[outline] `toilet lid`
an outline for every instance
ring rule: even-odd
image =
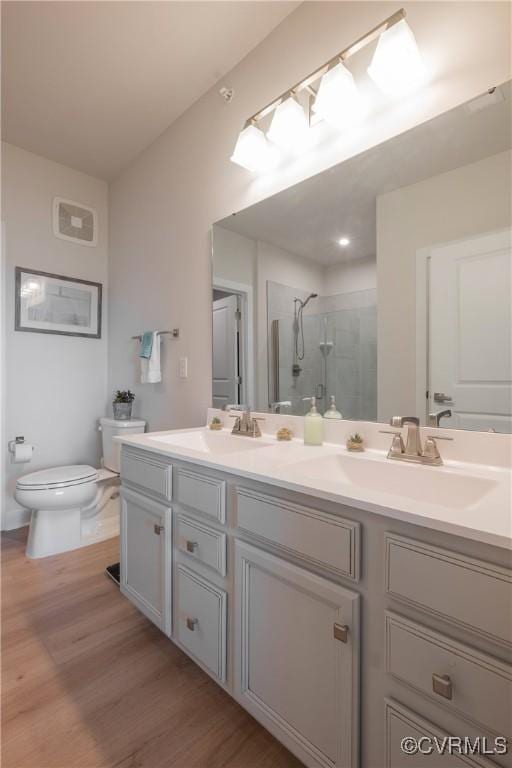
[[[97,470],[89,465],[70,465],[68,466],[62,466],[34,472],[19,478],[17,482],[17,488],[22,489],[40,490],[48,488],[52,488],[67,487],[97,480]]]

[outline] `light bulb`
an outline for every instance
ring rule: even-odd
[[[383,92],[392,96],[403,95],[419,84],[426,77],[426,70],[413,33],[406,21],[402,19],[384,32],[380,36],[368,73],[372,79]]]
[[[351,124],[361,118],[364,112],[362,100],[357,90],[352,74],[343,64],[339,63],[331,69],[322,77],[317,95],[312,108],[317,116],[338,128]]]
[[[251,171],[265,171],[270,169],[276,164],[278,157],[275,148],[270,146],[263,132],[254,125],[250,124],[243,129],[240,133],[237,140],[234,151],[231,157],[231,161]]]
[[[308,119],[305,114],[304,110],[294,97],[290,96],[278,105],[276,109],[267,135],[268,139],[285,151],[295,153],[299,153],[308,148],[311,142],[311,137]]]
[[[343,247],[345,247],[349,245],[350,243],[350,239],[347,237],[342,237],[338,240],[338,244]]]

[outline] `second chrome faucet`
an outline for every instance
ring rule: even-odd
[[[420,422],[418,418],[413,416],[407,417],[396,416],[391,418],[390,422],[390,426],[401,429],[405,426],[408,426],[406,441],[405,445],[400,431],[393,432],[386,430],[381,431],[393,435],[393,440],[390,448],[388,452],[388,458],[408,462],[416,463],[433,466],[442,466],[443,462],[437,446],[436,440],[440,439],[447,440],[452,440],[452,438],[431,435],[427,436],[423,448],[421,443]]]
[[[256,437],[261,437],[261,431],[258,422],[260,421],[264,421],[264,417],[255,417],[251,416],[251,412],[249,406],[229,406],[230,410],[235,410],[235,413],[230,413],[230,417],[236,419],[235,423],[232,430],[232,434],[255,438]]]

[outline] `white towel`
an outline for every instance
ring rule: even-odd
[[[153,332],[153,341],[151,354],[150,358],[140,358],[141,374],[141,383],[157,383],[161,381],[160,348],[161,337],[157,332]]]

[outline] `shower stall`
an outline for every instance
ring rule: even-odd
[[[267,289],[269,371],[269,406],[276,402],[290,401],[292,414],[303,415],[305,408],[303,398],[315,395],[321,413],[328,407],[329,397],[334,394],[338,408],[346,419],[375,420],[377,412],[377,347],[376,290],[371,290],[326,296],[304,292],[269,281]]]

